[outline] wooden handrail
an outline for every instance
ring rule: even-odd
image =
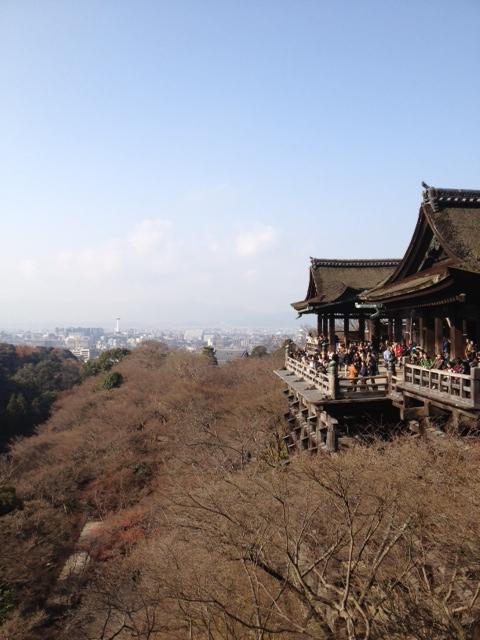
[[[463,374],[445,370],[439,369],[431,369],[418,365],[409,364],[405,363],[405,369],[413,369],[418,371],[433,372],[451,376],[460,377],[466,379],[471,379],[471,375],[467,374]]]
[[[446,398],[461,400],[464,404],[469,405],[473,408],[480,408],[480,369],[473,368],[471,374],[465,374],[436,369],[428,369],[420,365],[406,364],[404,368],[404,384],[413,386],[418,389],[442,395]]]
[[[307,382],[311,382],[313,387],[321,391],[325,398],[333,399],[352,398],[358,397],[360,392],[384,397],[392,391],[398,391],[404,385],[414,387],[415,392],[422,396],[422,389],[427,396],[431,392],[436,397],[440,396],[462,401],[463,406],[480,409],[480,368],[472,368],[471,375],[436,369],[428,369],[420,365],[404,364],[402,376],[388,372],[374,376],[360,377],[353,379],[330,372],[326,373],[318,371],[288,355],[285,360],[285,368],[298,376]]]
[[[360,391],[375,395],[385,396],[388,389],[388,378],[387,374],[379,374],[375,376],[361,377],[354,379],[344,376],[339,376],[337,373],[333,378],[331,372],[327,373],[319,372],[289,356],[287,356],[285,364],[286,369],[296,374],[306,381],[312,382],[314,386],[325,394],[325,398],[336,399],[344,397],[350,397],[350,393],[358,395]]]

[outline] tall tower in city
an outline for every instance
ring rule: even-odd
[[[117,316],[116,321],[115,333],[118,334],[120,333],[120,317],[118,317]]]

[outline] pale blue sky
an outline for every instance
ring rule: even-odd
[[[295,319],[288,303],[305,296],[309,257],[401,257],[415,225],[423,179],[436,186],[480,188],[480,4],[479,0],[353,1],[294,0],[48,1],[0,0],[0,209],[2,236],[0,325],[73,322],[86,323],[110,322],[116,315],[138,324],[284,324]]]

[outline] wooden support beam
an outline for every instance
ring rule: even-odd
[[[454,410],[453,410],[451,415],[451,419],[450,420],[452,429],[455,435],[458,435],[460,431],[460,415],[458,411]]]
[[[443,352],[444,322],[443,318],[435,317],[434,322],[434,335],[435,349],[437,355]]]
[[[474,328],[474,338],[473,336],[474,341],[477,345],[477,348],[479,344],[480,346],[480,319],[479,317],[476,321],[475,319]]]
[[[348,344],[350,340],[350,336],[349,327],[350,323],[349,322],[349,316],[345,314],[344,319],[344,329],[343,327],[344,333],[344,340],[345,344]]]
[[[393,342],[394,338],[394,323],[393,318],[389,318],[388,321],[388,340],[389,342]]]
[[[328,318],[325,314],[323,317],[322,315],[322,332],[324,336],[328,336]]]
[[[406,329],[405,333],[406,339],[406,343],[409,344],[413,342],[412,327],[412,320],[410,317],[406,319]]]
[[[472,396],[473,402],[475,409],[480,409],[480,367],[475,367],[471,369],[472,387]]]
[[[434,322],[433,318],[427,317],[422,317],[417,320],[418,328],[418,336],[417,340],[420,345],[428,354],[430,356],[434,355],[435,347],[435,333]]]
[[[413,342],[418,345],[420,344],[420,335],[419,337],[420,329],[420,319],[418,318],[412,318],[411,323],[411,330],[412,342]]]
[[[365,341],[365,318],[362,314],[359,318],[359,337],[360,341]]]
[[[374,325],[374,321],[370,319],[367,320],[368,336],[368,340],[371,342],[374,335],[374,329],[375,331]]]
[[[402,342],[403,338],[403,320],[401,316],[396,316],[394,320],[394,338],[396,342]]]
[[[450,357],[452,358],[463,357],[464,351],[463,320],[456,318],[451,318],[450,334],[451,348]]]
[[[380,344],[381,332],[381,323],[379,318],[376,318],[373,322],[373,332],[371,335],[370,339],[373,345],[378,348],[379,342]]]
[[[430,317],[426,317],[423,322],[423,347],[426,351],[430,357],[435,356],[435,327],[434,318]]]
[[[416,320],[417,330],[417,337],[416,342],[420,347],[425,348],[424,341],[424,321],[423,317],[421,317]]]
[[[330,452],[335,452],[337,449],[337,435],[335,426],[332,426],[328,428],[326,441],[327,450]]]
[[[332,350],[336,349],[335,348],[335,318],[333,314],[332,313],[329,317],[328,321],[329,325],[329,332],[328,330],[329,337],[329,348]]]

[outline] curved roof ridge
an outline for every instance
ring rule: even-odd
[[[434,211],[438,211],[441,207],[463,207],[480,206],[480,190],[447,188],[436,188],[422,182],[424,188],[423,195],[423,203],[430,204]]]
[[[327,259],[310,257],[312,267],[367,267],[395,267],[402,261],[399,259]]]

